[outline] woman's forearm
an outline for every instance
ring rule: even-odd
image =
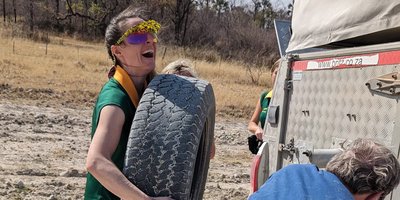
[[[254,134],[255,134],[258,128],[260,128],[257,123],[256,123],[252,121],[250,122],[249,122],[248,126],[248,130]]]
[[[131,199],[134,200],[150,200],[150,197],[145,194],[128,180],[122,173],[111,161],[104,157],[100,156],[96,156],[96,157],[92,159],[88,158],[87,167],[88,171],[106,188],[111,192],[116,195],[122,199],[127,200]]]

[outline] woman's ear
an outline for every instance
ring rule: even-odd
[[[119,58],[123,55],[122,54],[120,47],[117,45],[112,45],[111,47],[111,51],[112,53],[115,57],[121,59]]]

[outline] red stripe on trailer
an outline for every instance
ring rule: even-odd
[[[258,189],[258,173],[261,160],[261,155],[255,155],[252,161],[252,163],[250,177],[251,190],[252,192],[256,192]]]
[[[388,52],[383,52],[378,54],[380,54],[379,58],[379,65],[386,65],[399,64],[400,62],[400,51],[392,51]]]
[[[307,70],[307,65],[308,61],[295,61],[292,65],[292,69],[295,71],[303,71]]]
[[[327,58],[321,59],[309,60],[295,61],[292,65],[292,69],[295,71],[318,70],[340,69],[345,68],[355,68],[372,66],[381,65],[391,65],[400,63],[400,52],[398,49],[397,51],[379,52],[381,53],[364,54],[352,56],[336,57]],[[366,59],[370,62],[365,62]],[[364,58],[364,63],[362,62]]]

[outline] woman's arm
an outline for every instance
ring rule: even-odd
[[[258,101],[255,109],[252,116],[250,121],[249,122],[248,126],[248,130],[255,134],[258,139],[261,140],[262,140],[262,136],[263,132],[262,128],[258,126],[259,118],[261,111],[262,111],[260,101]]]
[[[124,113],[120,107],[110,105],[112,106],[105,106],[101,111],[98,125],[89,148],[86,164],[87,170],[106,188],[111,192],[121,198],[126,200],[130,199],[141,200],[148,200],[152,199],[130,182],[122,173],[111,160],[112,155],[116,149],[120,139],[121,133],[125,118]],[[170,199],[169,197],[164,199]]]

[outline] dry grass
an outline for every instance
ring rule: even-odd
[[[47,56],[45,43],[32,41],[27,39],[13,38],[6,33],[7,29],[5,28],[0,31],[0,84],[6,85],[10,88],[17,88],[12,91],[20,91],[19,88],[28,89],[48,89],[57,94],[55,98],[67,99],[69,98],[68,102],[81,99],[89,105],[93,103],[96,95],[107,78],[106,74],[111,62],[102,43],[90,43],[69,38],[63,38],[50,36],[50,42],[47,46]],[[266,68],[261,76],[262,82],[257,85],[252,83],[244,67],[237,63],[221,61],[213,62],[213,63],[200,60],[194,60],[195,67],[201,78],[207,80],[212,83],[216,97],[217,105],[217,111],[219,115],[226,116],[249,118],[261,91],[266,88],[265,86],[269,87],[270,75]],[[161,71],[162,67],[174,60],[180,58],[187,58],[190,53],[188,49],[184,50],[179,48],[159,46],[157,58],[157,71]],[[1,94],[4,87],[0,89]],[[165,47],[167,50],[164,56]]]

